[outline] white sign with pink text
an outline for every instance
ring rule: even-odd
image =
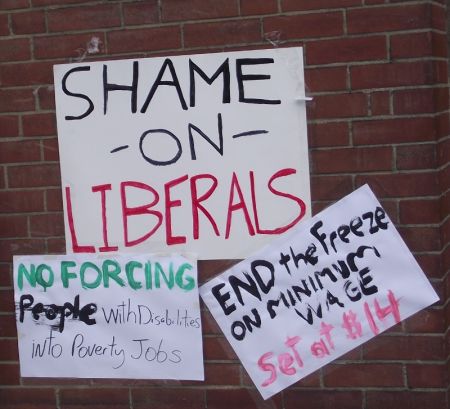
[[[437,301],[438,297],[387,215],[368,186],[362,187],[281,237],[202,286],[200,294],[243,364],[262,396],[266,399],[413,314]]]

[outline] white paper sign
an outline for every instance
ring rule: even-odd
[[[272,243],[201,287],[201,295],[260,392],[265,399],[276,393],[439,299],[395,228],[369,188],[364,186]]]
[[[67,249],[68,253],[89,252],[194,252],[200,259],[243,258],[310,215],[310,199],[302,48],[277,49],[99,62],[87,62],[54,66],[54,75]]]
[[[60,256],[14,256],[14,283],[21,376],[28,377],[122,378],[143,379],[181,379],[204,380],[201,329],[199,305],[196,262],[181,256],[162,257],[137,255],[103,257],[74,255]]]

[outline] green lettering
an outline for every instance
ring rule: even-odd
[[[109,281],[110,277],[113,280],[122,287],[124,287],[125,283],[122,278],[118,277],[121,272],[120,264],[116,261],[107,259],[108,260],[104,260],[102,267],[103,273],[103,280],[104,286],[105,288],[109,288]]]
[[[145,265],[145,271],[144,269],[145,275],[146,285],[146,289],[152,289],[152,279],[151,264],[149,260]]]
[[[76,266],[76,262],[72,261],[62,261],[61,264],[61,278],[63,285],[64,289],[69,287],[69,279],[75,278],[77,277],[76,273],[68,271],[69,266],[70,267],[74,267]]]
[[[163,270],[162,266],[157,262],[155,264],[155,286],[156,288],[160,288],[160,276],[162,275],[163,278],[166,283],[168,288],[172,289],[174,285],[174,280],[173,267],[172,263],[170,263],[169,274],[169,279]]]
[[[21,263],[20,262],[18,269],[18,278],[17,276],[19,290],[23,290],[23,277],[25,276],[29,284],[34,288],[36,287],[36,272],[35,265],[31,263],[31,272],[29,272],[25,266]]]
[[[102,274],[100,270],[94,263],[90,262],[85,262],[81,265],[80,272],[80,278],[82,287],[92,289],[96,288],[100,285],[102,277]],[[93,270],[97,273],[97,277],[94,282],[88,283],[85,278],[86,270],[89,268]]]
[[[133,274],[133,270],[136,268],[141,268],[143,267],[142,263],[135,261],[130,261],[125,265],[126,274],[130,287],[135,290],[142,288],[142,284],[139,282],[135,281]]]
[[[192,270],[193,266],[192,265],[188,263],[184,263],[178,268],[175,279],[177,284],[179,288],[186,290],[184,291],[189,291],[193,289],[195,286],[195,279],[189,275],[184,277],[185,278],[185,282],[183,282],[183,278],[185,270]]]
[[[52,286],[54,281],[54,274],[50,266],[49,266],[45,264],[40,264],[37,269],[36,272],[36,282],[44,288],[44,291],[46,291],[46,288]],[[43,274],[44,270],[48,272],[48,280],[46,281]]]

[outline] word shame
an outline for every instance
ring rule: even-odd
[[[153,252],[198,254],[200,259],[242,258],[279,235],[291,229],[311,214],[303,63],[302,48],[276,49],[56,65],[54,69],[56,107],[67,253],[111,253],[119,251],[139,252],[151,248]]]

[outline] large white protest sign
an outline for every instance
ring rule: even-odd
[[[307,148],[303,64],[301,47],[250,51],[57,65],[54,69],[55,88],[67,251],[77,253],[128,251],[195,252],[201,259],[243,258],[310,215],[309,170]]]
[[[272,243],[207,283],[200,288],[200,294],[264,398],[269,397],[416,312],[437,301],[438,297],[386,214],[369,188],[364,186]]]
[[[204,380],[202,345],[196,262],[181,256],[162,257],[137,255],[107,257],[74,255],[62,256],[14,256],[14,285],[21,375],[25,377],[64,377]]]

